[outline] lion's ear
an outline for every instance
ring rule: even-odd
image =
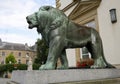
[[[39,10],[46,11],[50,10],[52,7],[53,6],[42,6],[44,7],[40,7]]]

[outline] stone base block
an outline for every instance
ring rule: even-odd
[[[90,80],[102,79],[109,78],[120,78],[120,69],[71,69],[69,70],[50,70],[34,71],[13,71],[11,81],[14,81],[18,83],[19,84],[50,84],[64,82],[73,82],[77,81]]]
[[[111,79],[105,79],[93,80],[89,80],[77,82],[72,82],[58,83],[52,83],[55,84],[120,84],[120,78],[113,78]]]

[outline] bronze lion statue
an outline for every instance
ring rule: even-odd
[[[92,68],[114,68],[114,66],[113,66],[106,61],[104,55],[103,51],[102,42],[99,34],[95,29],[77,24],[68,19],[68,17],[61,11],[53,7],[49,6],[44,6],[40,7],[39,11],[34,13],[34,14],[27,16],[26,18],[29,25],[29,29],[31,29],[35,27],[37,28],[37,32],[41,34],[43,38],[49,46],[49,51],[46,63],[39,68],[44,70],[51,69],[56,69],[56,64],[59,57],[60,59],[62,64],[61,68],[63,69],[67,69],[68,67],[68,61],[66,55],[65,49],[70,48],[79,48],[86,47],[91,54],[91,55],[94,60],[94,66],[93,64]]]

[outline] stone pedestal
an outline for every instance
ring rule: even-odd
[[[14,81],[20,84],[50,84],[64,82],[71,82],[75,81],[90,80],[98,79],[113,78],[119,78],[120,76],[120,69],[71,69],[69,70],[50,70],[34,71],[13,71],[11,81]]]

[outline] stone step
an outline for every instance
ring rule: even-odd
[[[38,71],[40,70],[35,71],[37,70],[30,71],[26,71],[22,70],[24,71],[18,70],[20,71],[14,71],[12,72],[12,76],[11,81],[15,81],[16,83],[25,84],[51,84],[63,82],[68,82],[79,81],[92,80],[105,79],[120,78],[120,69],[70,69],[68,70],[44,70]],[[80,82],[79,82],[75,84],[80,84]]]
[[[9,81],[5,84],[21,84],[14,81]]]
[[[84,81],[76,82],[72,82],[60,83],[53,83],[56,84],[120,84],[120,78],[115,78],[113,79],[106,79],[96,80]]]

